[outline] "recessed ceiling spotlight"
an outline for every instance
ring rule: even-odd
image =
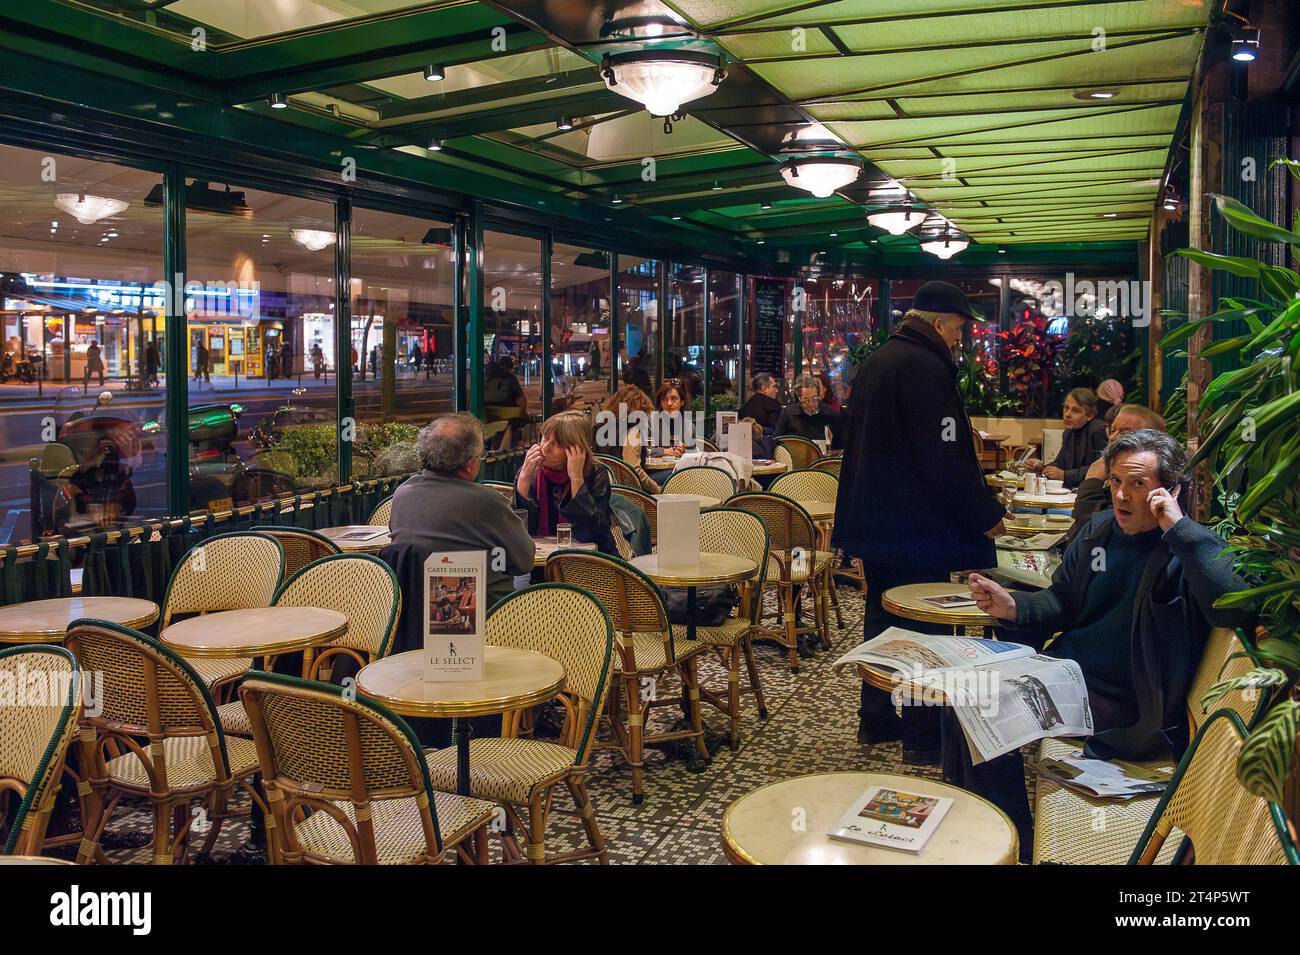
[[[762,201],[759,207],[763,210],[769,210],[773,207],[771,201]]]
[[[760,245],[765,244],[765,239],[760,238],[756,240],[756,244]]]
[[[671,216],[672,221],[679,221],[683,218],[680,214],[676,214]]]
[[[1162,201],[1162,208],[1167,211],[1177,211],[1179,203],[1178,197],[1176,192],[1172,186],[1167,186]]]
[[[616,195],[611,200],[611,204],[621,204],[623,201],[620,196]]]
[[[431,82],[442,81],[445,77],[445,72],[443,67],[439,65],[429,65],[424,68],[423,75],[425,80]]]
[[[1106,213],[1102,213],[1101,216],[1103,218],[1118,218],[1119,214],[1115,212],[1108,212]]]
[[[999,246],[997,250],[999,254],[1006,254],[1007,250],[1005,246]]]
[[[838,232],[833,231],[829,233],[829,238],[834,238],[838,236]]]
[[[427,148],[431,151],[437,152],[443,150],[443,145],[439,139],[432,139]]]
[[[557,128],[558,129],[563,131],[572,130],[574,127],[573,119],[569,116],[565,115],[560,117],[556,124]]]
[[[1257,59],[1260,47],[1260,29],[1246,27],[1235,30],[1232,35],[1231,55],[1232,59],[1241,62],[1252,62]]]
[[[271,109],[284,109],[288,107],[287,97],[282,93],[272,93],[268,101]]]
[[[1105,100],[1116,97],[1119,91],[1115,88],[1090,88],[1077,91],[1073,95],[1075,99],[1090,100]]]
[[[712,186],[712,191],[720,191],[722,188],[719,182],[715,181]]]

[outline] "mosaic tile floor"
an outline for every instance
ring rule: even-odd
[[[647,751],[644,801],[639,807],[631,803],[631,773],[612,750],[597,752],[587,784],[613,864],[725,864],[720,841],[721,820],[726,807],[735,799],[770,781],[814,772],[875,770],[939,778],[939,767],[903,764],[898,742],[863,747],[856,739],[859,684],[851,673],[833,674],[830,663],[861,638],[863,604],[860,594],[841,585],[840,598],[845,628],[832,628],[833,649],[804,660],[797,675],[790,672],[783,649],[763,642],[755,648],[769,714],[767,721],[759,721],[751,696],[744,699],[741,746],[734,752],[724,745],[703,773],[690,773],[683,759],[671,758],[662,750]],[[109,830],[140,846],[107,849],[113,863],[148,863],[151,819],[145,806],[122,804]],[[570,797],[558,788],[547,835],[548,851],[559,852],[587,845]],[[213,853],[213,862],[222,863],[247,839],[247,828],[240,820],[225,825]],[[725,687],[725,672],[711,656],[700,668],[706,684]],[[706,704],[703,715],[712,730],[725,732],[726,718]],[[666,708],[656,711],[652,725],[672,721],[675,715]]]

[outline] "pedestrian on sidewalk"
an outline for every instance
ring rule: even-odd
[[[83,386],[88,388],[88,384],[92,374],[97,374],[99,387],[104,385],[104,366],[101,348],[97,341],[92,341],[86,353],[86,359]]]

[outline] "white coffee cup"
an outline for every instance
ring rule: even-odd
[[[1049,479],[1045,481],[1047,493],[1060,493],[1064,491],[1064,481],[1061,479]]]

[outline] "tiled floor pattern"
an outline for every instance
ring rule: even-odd
[[[865,747],[856,741],[859,683],[851,672],[832,673],[831,662],[861,638],[863,601],[848,585],[839,588],[845,628],[832,628],[833,650],[803,661],[799,673],[791,673],[783,648],[762,642],[755,648],[770,716],[760,722],[751,696],[744,698],[741,746],[734,752],[724,745],[703,773],[689,773],[684,760],[653,749],[646,754],[645,801],[638,807],[631,803],[631,774],[613,751],[600,751],[594,759],[588,785],[612,864],[725,864],[720,842],[721,818],[731,801],[770,781],[809,773],[872,770],[938,777],[938,766],[920,767],[902,763],[898,742]],[[111,862],[149,863],[151,818],[146,805],[122,803],[109,831],[141,845],[106,849]],[[547,850],[554,852],[587,845],[569,795],[559,786],[548,831]],[[240,820],[225,825],[212,855],[219,864],[247,839],[247,828]],[[712,657],[700,666],[705,682],[725,689],[725,672]],[[704,718],[715,731],[726,732],[726,718],[706,704]],[[671,722],[677,714],[667,708],[657,711],[652,726]]]

